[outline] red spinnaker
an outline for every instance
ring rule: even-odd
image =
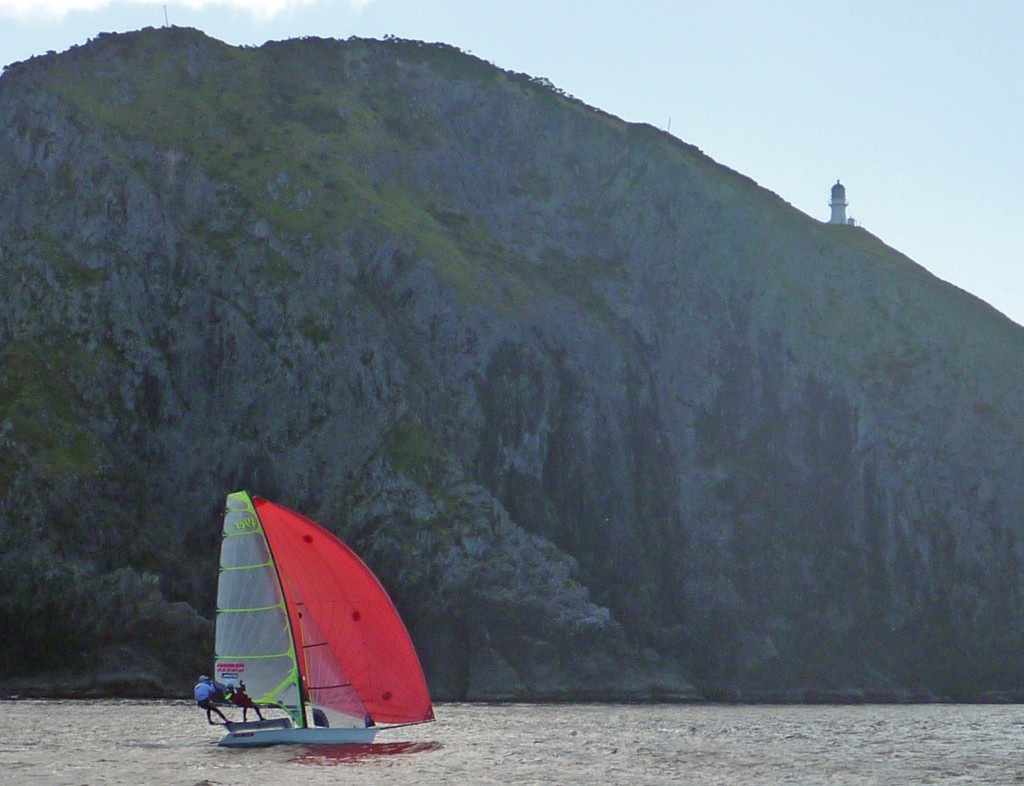
[[[280,575],[299,654],[300,668],[306,677],[307,659],[303,654],[302,627],[298,617],[300,613],[310,615],[374,721],[386,723],[415,723],[433,719],[433,709],[420,664],[408,633],[395,607],[377,578],[354,552],[332,534],[304,516],[270,501],[254,497],[253,502],[261,521]]]

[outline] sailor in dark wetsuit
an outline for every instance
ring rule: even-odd
[[[198,707],[206,710],[207,719],[209,724],[214,725],[216,722],[212,721],[211,712],[215,712],[222,719],[225,724],[228,723],[228,719],[214,704],[214,700],[221,698],[223,694],[219,686],[212,680],[208,676],[202,675],[194,688],[194,696]]]
[[[240,681],[237,685],[230,682],[226,685],[224,694],[227,700],[239,707],[243,709],[243,722],[247,721],[247,713],[249,708],[254,709],[260,721],[264,719],[259,707],[255,704],[245,691],[245,686],[244,682]]]

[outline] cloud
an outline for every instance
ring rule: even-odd
[[[0,0],[0,15],[25,21],[59,21],[69,13],[98,11],[111,5],[118,0]],[[166,5],[172,12],[175,7],[185,7],[196,10],[217,6],[250,12],[256,18],[269,19],[284,11],[310,4],[318,0],[119,0],[136,5]],[[353,10],[359,10],[371,4],[375,0],[344,0]]]

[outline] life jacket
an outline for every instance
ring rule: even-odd
[[[216,689],[212,683],[203,681],[196,684],[194,688],[194,697],[197,702],[201,702],[210,699],[215,695]]]

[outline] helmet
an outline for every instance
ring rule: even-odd
[[[199,678],[198,678],[200,682],[204,682],[209,680],[210,679],[208,676],[204,675],[200,675]]]

